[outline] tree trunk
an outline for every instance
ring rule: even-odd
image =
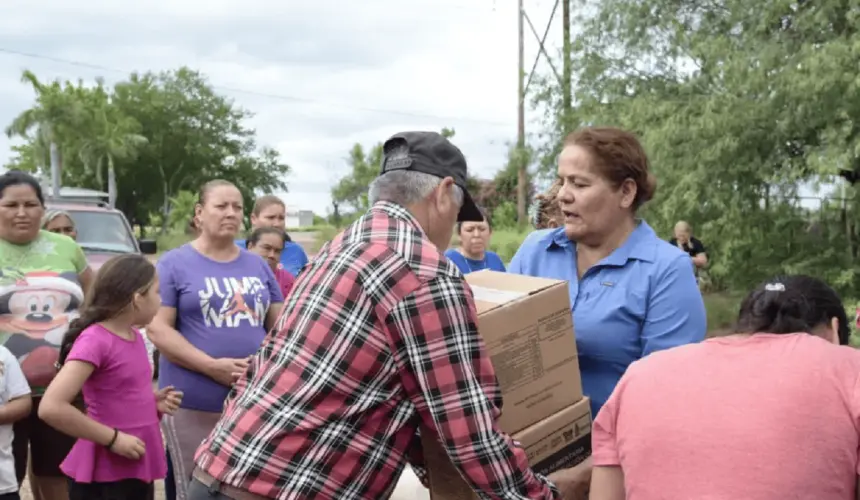
[[[55,141],[51,140],[50,145],[51,180],[52,184],[52,198],[56,200],[60,198],[61,178],[61,169],[59,148]]]
[[[114,162],[111,154],[107,155],[108,165],[108,195],[109,205],[111,209],[115,208],[116,204],[117,192],[116,179],[114,167]]]

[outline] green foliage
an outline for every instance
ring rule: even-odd
[[[254,131],[244,124],[252,114],[214,91],[203,75],[186,67],[171,72],[134,74],[109,89],[100,80],[93,86],[56,81],[44,85],[29,71],[24,71],[23,81],[33,87],[36,97],[33,107],[21,113],[6,129],[7,135],[23,137],[28,142],[15,148],[13,157],[8,167],[49,174],[48,150],[51,144],[56,144],[61,157],[63,185],[108,190],[105,173],[113,168],[116,177],[117,205],[133,223],[148,225],[153,214],[160,213],[161,230],[166,232],[172,201],[183,191],[195,192],[204,182],[222,177],[236,184],[242,192],[249,211],[257,194],[287,190],[285,179],[291,168],[282,162],[277,151],[257,145]]]
[[[860,175],[860,82],[843,68],[852,66],[860,56],[857,3],[838,0],[807,2],[721,0],[717,2],[679,2],[672,0],[582,0],[572,10],[575,36],[571,61],[575,81],[573,114],[562,116],[562,92],[550,77],[535,98],[548,109],[547,122],[551,131],[540,151],[542,172],[551,170],[563,135],[579,125],[615,125],[637,132],[644,142],[660,185],[656,197],[642,214],[657,231],[668,237],[675,220],[688,220],[709,248],[710,275],[716,288],[746,290],[767,277],[781,272],[806,273],[823,277],[848,296],[860,296],[858,193],[852,184]],[[809,184],[834,186],[843,192],[810,209],[800,205],[799,186]]]

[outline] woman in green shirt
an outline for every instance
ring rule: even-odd
[[[0,176],[0,342],[18,358],[33,394],[32,413],[15,423],[13,447],[18,481],[22,482],[27,469],[28,447],[31,463],[30,479],[35,500],[68,500],[67,485],[59,466],[74,443],[74,438],[61,434],[37,418],[38,406],[44,389],[55,375],[59,344],[70,322],[78,316],[78,309],[91,282],[93,274],[80,247],[68,236],[41,230],[41,222],[45,210],[42,190],[37,180],[25,172],[11,171]]]

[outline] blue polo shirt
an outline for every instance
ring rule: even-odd
[[[519,249],[508,267],[508,272],[568,281],[573,320],[584,392],[591,398],[592,414],[595,418],[630,364],[652,352],[703,340],[706,333],[706,312],[689,255],[657,237],[652,228],[642,220],[621,247],[587,271],[580,280],[577,276],[576,245],[567,238],[563,227],[538,231],[529,235]]]

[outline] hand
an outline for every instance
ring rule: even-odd
[[[210,378],[223,385],[228,387],[232,386],[238,377],[237,374],[240,375],[248,368],[248,358],[219,358],[214,360],[207,374]]]
[[[110,448],[110,451],[114,453],[133,460],[139,460],[145,453],[145,445],[143,441],[136,437],[123,432],[119,432],[113,444]]]
[[[231,375],[233,375],[233,383],[235,384],[238,380],[245,372],[247,368],[251,361],[252,357],[250,356],[246,359],[245,368],[240,371],[235,372]]]
[[[183,392],[176,390],[173,386],[169,386],[155,392],[155,396],[158,413],[172,415],[179,407],[181,403],[183,395]]]
[[[592,461],[590,456],[585,461],[574,467],[557,471],[549,475],[548,478],[559,490],[562,499],[567,500],[587,500],[590,485],[592,468]]]

